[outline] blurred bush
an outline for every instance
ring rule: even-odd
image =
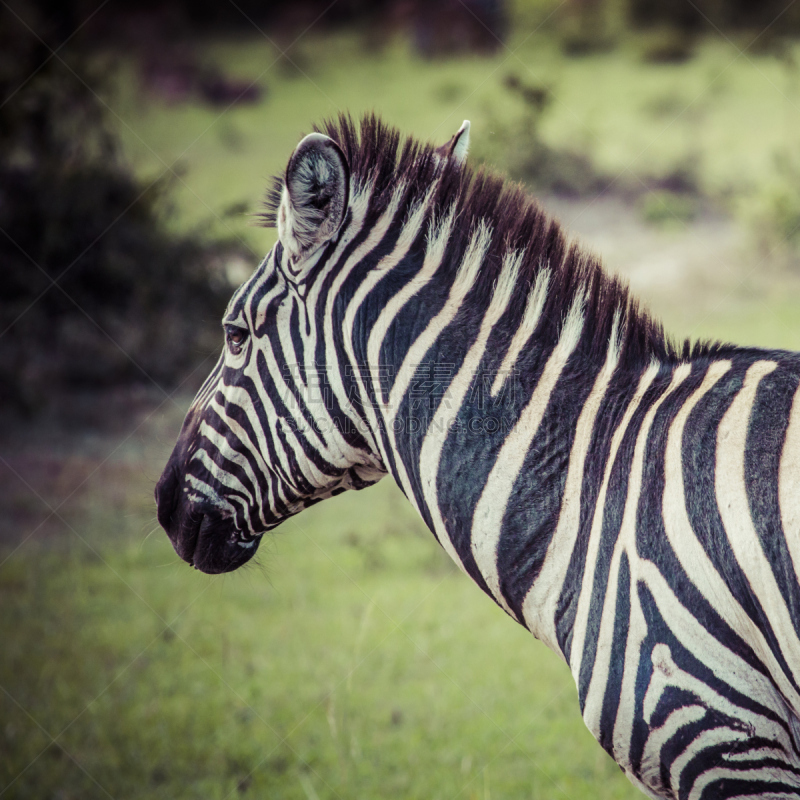
[[[412,41],[420,54],[428,57],[467,52],[491,53],[501,49],[507,25],[504,0],[440,0],[434,4],[426,0],[416,0],[416,2],[389,2],[372,4],[385,7],[385,18],[390,24],[394,20],[396,24],[406,17],[412,32]]]
[[[679,227],[694,219],[698,211],[698,200],[696,196],[663,189],[655,189],[643,195],[640,202],[641,215],[646,222],[664,227]]]
[[[607,184],[606,178],[596,170],[590,158],[585,154],[573,149],[553,147],[542,138],[541,123],[553,99],[552,90],[547,86],[525,81],[517,73],[510,73],[503,80],[503,86],[520,101],[519,112],[505,121],[494,119],[494,136],[477,140],[472,152],[476,160],[490,163],[508,172],[514,179],[525,183],[538,190],[573,197],[589,195],[602,190]]]
[[[104,386],[122,381],[154,381],[163,386],[173,384],[219,344],[219,320],[229,293],[218,264],[239,249],[230,242],[212,242],[176,237],[166,230],[161,214],[165,182],[143,185],[128,170],[104,119],[104,107],[92,87],[101,86],[109,65],[73,51],[52,56],[47,45],[12,18],[7,9],[0,23],[0,235],[0,265],[3,287],[0,296],[0,404],[31,411],[42,408],[69,387]],[[46,20],[39,20],[38,30],[47,30]]]
[[[753,198],[746,198],[742,201],[744,206],[744,215],[748,220],[757,242],[764,255],[772,261],[794,268],[800,267],[800,163],[788,153],[781,153],[776,156],[774,177],[762,185]]]
[[[58,44],[85,22],[84,34],[125,48],[156,40],[171,44],[188,36],[251,33],[268,30],[270,38],[289,47],[308,29],[347,27],[361,29],[368,48],[379,48],[398,32],[409,35],[418,53],[427,57],[469,52],[492,53],[502,47],[508,28],[507,0],[337,0],[238,0],[231,2],[216,0],[119,0],[99,6],[94,0],[8,0],[15,4],[33,5],[61,31]]]
[[[800,8],[782,0],[694,0],[627,0],[629,21],[634,25],[643,27],[668,26],[684,31],[699,31],[710,32],[715,28],[727,30],[744,29],[764,30],[768,26],[783,33],[797,34],[800,30]]]
[[[649,63],[662,64],[676,64],[688,61],[694,54],[694,37],[678,28],[669,26],[660,26],[639,34],[638,41],[642,60]]]
[[[609,50],[615,45],[615,39],[612,33],[614,12],[613,4],[602,0],[571,0],[562,11],[562,17],[559,27],[561,48],[566,56],[579,57]]]
[[[554,148],[541,139],[537,122],[532,116],[528,115],[500,130],[497,143],[502,147],[503,159],[493,158],[494,163],[504,163],[510,175],[515,179],[528,184],[535,189],[568,197],[581,197],[601,191],[606,186],[606,179],[597,171],[589,156],[575,150]]]

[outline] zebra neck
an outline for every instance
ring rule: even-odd
[[[619,315],[610,320],[587,310],[588,287],[574,289],[564,310],[548,307],[556,287],[550,269],[542,268],[528,287],[522,308],[514,301],[521,285],[519,252],[506,252],[489,296],[478,287],[490,240],[487,230],[477,227],[455,273],[444,277],[440,271],[449,231],[447,220],[428,240],[424,253],[413,251],[414,236],[401,235],[376,267],[366,270],[339,305],[348,364],[340,371],[355,376],[360,404],[357,410],[375,452],[453,560],[508,613],[553,645],[553,609],[524,604],[544,564],[562,516],[571,531],[580,523],[574,515],[580,499],[582,470],[569,480],[576,447],[585,456],[593,437],[602,451],[610,435],[595,432],[594,419],[584,415],[589,400],[609,413],[624,404],[635,389],[615,387],[613,404],[606,397],[606,389],[619,361]],[[408,226],[416,230],[422,222],[413,217]],[[552,318],[559,321],[554,341]]]
[[[600,364],[589,363],[576,351],[583,332],[581,315],[574,309],[569,312],[556,345],[528,337],[521,346],[500,336],[506,347],[495,346],[494,326],[485,324],[470,332],[432,319],[394,359],[401,366],[389,377],[391,389],[377,393],[373,412],[379,421],[384,463],[451,558],[510,615],[544,638],[541,630],[553,628],[552,618],[544,627],[537,616],[538,608],[525,610],[525,600],[539,574],[561,516],[574,513],[578,506],[582,471],[570,472],[576,450],[585,456],[592,439],[597,408],[604,397],[618,357],[613,344]],[[624,396],[618,392],[614,404],[624,404]]]

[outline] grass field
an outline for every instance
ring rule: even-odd
[[[263,543],[258,566],[213,579],[182,565],[155,522],[152,490],[190,398],[181,396],[143,417],[132,415],[128,430],[87,444],[76,432],[69,447],[53,457],[50,495],[39,489],[40,470],[24,448],[5,454],[2,480],[15,489],[8,513],[20,518],[19,531],[0,548],[0,797],[64,800],[95,798],[380,798],[561,798],[594,800],[640,797],[584,728],[568,667],[510,620],[452,566],[390,482],[313,507]],[[634,44],[580,60],[566,59],[550,38],[519,31],[497,57],[421,62],[398,42],[381,55],[365,53],[356,35],[306,36],[288,53],[301,72],[258,34],[243,42],[209,41],[204,51],[236,76],[261,81],[267,93],[263,103],[222,112],[191,103],[171,106],[137,95],[131,67],[110,102],[129,157],[141,175],[152,178],[176,168],[173,224],[181,229],[241,236],[258,258],[273,243],[273,232],[250,226],[239,205],[256,211],[269,175],[281,170],[299,135],[326,114],[375,110],[407,131],[444,142],[466,116],[474,121],[475,154],[491,157],[494,138],[525,112],[501,84],[509,71],[553,89],[555,102],[541,122],[541,134],[552,146],[569,145],[589,155],[596,167],[626,183],[670,172],[691,160],[705,193],[735,207],[776,179],[775,153],[794,145],[800,90],[791,68],[773,56],[741,56],[733,42],[708,41],[693,60],[681,66],[641,65]],[[759,343],[800,347],[795,292],[772,291],[767,273],[734,292],[733,301],[710,312],[691,298],[672,315],[682,329]],[[37,528],[36,515],[67,498],[45,537]],[[51,448],[44,436],[30,447]]]
[[[280,798],[632,797],[637,795],[583,727],[568,669],[501,612],[449,563],[391,484],[385,482],[361,495],[341,497],[292,521],[263,547],[259,567],[216,580],[179,564],[161,532],[142,541],[153,514],[98,506],[56,542],[28,542],[3,565],[0,577],[4,618],[15,634],[6,637],[0,675],[3,728],[0,785],[5,786],[27,767],[5,791],[7,797],[221,798],[241,796]],[[148,487],[141,485],[128,502],[136,505]]]

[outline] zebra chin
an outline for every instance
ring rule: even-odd
[[[176,552],[181,558],[196,569],[207,574],[219,574],[233,571],[247,563],[257,551],[260,541],[260,537],[244,543],[230,519],[220,517],[211,510],[199,509],[194,507],[175,525],[169,528],[164,526]]]

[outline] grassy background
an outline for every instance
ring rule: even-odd
[[[151,493],[190,398],[181,396],[127,418],[131,429],[91,440],[69,431],[58,448],[46,431],[13,445],[3,458],[8,515],[19,527],[0,547],[0,687],[0,792],[4,798],[373,798],[631,798],[639,796],[584,729],[568,668],[501,612],[452,566],[390,482],[315,506],[263,543],[258,565],[218,579],[195,573],[179,562],[155,521]],[[241,208],[256,211],[269,174],[280,171],[299,136],[324,115],[375,110],[407,131],[444,142],[465,117],[472,119],[475,156],[502,161],[502,137],[528,113],[502,83],[510,72],[553,91],[555,101],[540,122],[540,135],[552,147],[569,146],[588,156],[597,169],[629,186],[692,164],[703,192],[747,220],[772,182],[781,179],[775,155],[792,150],[800,90],[789,60],[740,54],[736,42],[706,41],[686,65],[643,65],[635,42],[578,60],[565,58],[552,35],[519,30],[497,57],[420,61],[399,41],[380,54],[365,52],[357,34],[306,35],[285,59],[256,32],[250,40],[205,42],[201,50],[235,76],[259,80],[267,93],[263,103],[222,112],[193,103],[169,106],[137,92],[133,65],[126,66],[115,94],[106,98],[138,174],[155,179],[168,167],[176,170],[172,224],[184,231],[232,233],[247,242],[256,260],[273,242],[274,233],[252,226]],[[757,343],[800,347],[795,284],[784,274],[759,270],[729,293],[728,303],[707,305],[690,295],[666,309],[675,330]],[[52,454],[44,467],[36,452]]]
[[[643,63],[640,40],[632,38],[613,50],[576,59],[566,57],[552,34],[518,32],[495,57],[469,56],[429,61],[415,57],[406,42],[397,41],[378,52],[365,51],[361,33],[307,34],[285,55],[258,33],[248,40],[207,42],[201,49],[209,61],[224,64],[229,73],[264,87],[264,103],[222,110],[189,103],[170,107],[137,93],[135,75],[125,71],[116,96],[108,98],[131,160],[142,175],[160,176],[168,167],[186,171],[176,182],[177,223],[184,226],[204,224],[242,204],[256,211],[268,177],[281,172],[299,136],[310,130],[312,123],[345,110],[355,116],[374,110],[403,130],[439,142],[446,140],[467,116],[472,122],[472,155],[503,167],[506,129],[527,116],[524,102],[504,84],[512,74],[528,85],[549,90],[553,99],[539,122],[541,138],[551,146],[581,152],[619,188],[642,189],[641,182],[689,169],[704,192],[735,209],[786,174],[786,160],[793,165],[800,156],[796,133],[800,119],[800,45],[788,44],[780,55],[742,52],[743,41],[708,38],[697,44],[695,57],[680,65]],[[271,234],[249,229],[239,213],[226,217],[226,228],[246,237],[259,252],[272,245]]]
[[[5,793],[10,797],[220,798],[238,796],[295,798],[354,797],[474,798],[507,797],[634,797],[636,793],[583,727],[567,667],[504,615],[451,566],[389,481],[361,494],[339,498],[292,521],[264,546],[258,567],[221,579],[208,578],[177,563],[167,540],[159,533],[142,543],[139,519],[127,517],[127,532],[119,531],[118,515],[97,509],[56,545],[29,543],[2,567],[2,603],[7,621],[26,619],[26,628],[6,641],[0,683],[14,695],[0,698],[4,730],[0,780],[4,786],[28,766]]]

